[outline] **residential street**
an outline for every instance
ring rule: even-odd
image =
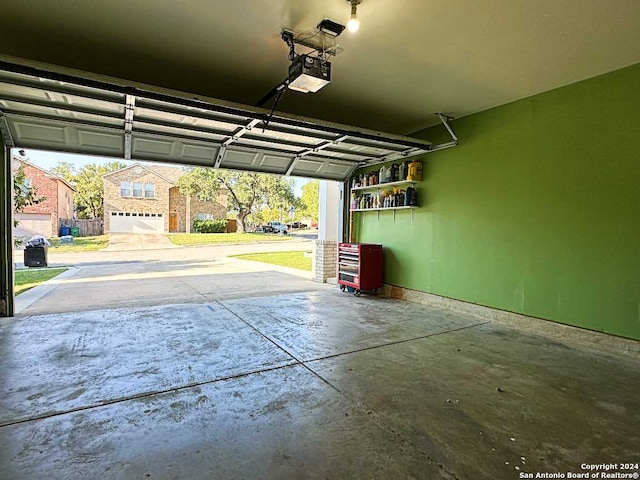
[[[80,253],[58,253],[55,248],[49,248],[48,253],[49,267],[70,266],[79,267],[96,264],[142,261],[173,260],[197,260],[217,258],[221,258],[226,256],[247,253],[286,251],[311,251],[313,245],[311,239],[301,239],[282,242],[266,242],[246,244],[230,244],[190,246],[163,245],[153,248],[146,246],[137,247],[132,243],[130,249],[112,249],[108,247],[103,251]],[[14,250],[14,260],[20,269],[23,265],[23,250]]]

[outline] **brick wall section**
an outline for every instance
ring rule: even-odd
[[[74,217],[74,193],[72,189],[65,183],[61,181],[57,181],[58,187],[58,198],[57,219],[69,219]]]
[[[217,198],[213,201],[202,201],[195,197],[191,197],[190,206],[190,224],[193,232],[193,222],[198,214],[205,214],[212,215],[217,219],[225,219],[227,215],[227,193],[226,189],[220,189]],[[178,217],[178,232],[187,232],[187,204],[186,197],[180,193],[178,187],[174,187],[170,189],[169,205],[170,213],[177,213]]]
[[[159,175],[153,171],[156,167],[147,168],[133,165],[114,173],[103,177],[104,187],[105,214],[104,223],[104,230],[107,234],[110,230],[110,222],[111,212],[129,212],[162,214],[164,219],[164,231],[169,233],[169,220],[171,211],[178,214],[178,232],[186,232],[186,197],[180,193],[174,182],[182,173],[180,169],[169,167],[158,167],[158,172],[165,175]],[[212,214],[216,218],[225,219],[227,214],[227,189],[220,189],[218,196],[214,202],[202,202],[195,198],[191,198],[191,225],[198,213]],[[155,198],[142,198],[122,197],[120,187],[122,181],[141,183],[151,183],[155,185]],[[136,166],[140,172],[136,174]]]
[[[337,242],[333,241],[326,241],[316,240],[314,243],[314,253],[313,264],[314,280],[321,283],[325,283],[328,279],[337,277]]]
[[[41,214],[51,214],[51,230],[55,236],[58,231],[58,218],[71,218],[73,215],[73,203],[74,191],[64,182],[56,178],[50,173],[34,166],[28,163],[24,163],[24,173],[36,190],[36,197],[45,197],[47,199],[35,205],[27,206],[22,213]]]
[[[186,197],[180,193],[178,187],[172,187],[169,192],[169,196],[170,214],[177,214],[178,218],[177,232],[186,232],[186,224],[185,220],[186,216]]]
[[[111,212],[127,212],[163,214],[165,232],[169,232],[169,190],[174,184],[146,168],[140,168],[140,173],[136,173],[136,164],[109,175],[103,177],[104,187],[104,230],[107,234],[110,230]],[[137,197],[139,198],[122,197],[120,188],[122,181],[141,183],[150,183],[155,185],[155,197],[151,198]]]

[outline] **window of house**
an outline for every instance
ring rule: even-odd
[[[128,182],[125,181],[121,182],[121,196],[123,197],[127,197],[131,196],[131,182]]]
[[[145,198],[154,198],[155,196],[155,185],[153,184],[145,184],[144,187],[144,194]]]
[[[206,220],[215,219],[214,215],[209,213],[198,213],[195,218],[197,220]]]
[[[134,181],[133,186],[133,197],[142,197],[143,195],[143,184],[141,183],[135,183]]]

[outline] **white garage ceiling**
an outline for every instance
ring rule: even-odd
[[[640,0],[364,0],[358,10],[362,26],[357,34],[344,33],[338,40],[344,52],[333,60],[333,82],[316,94],[286,93],[279,108],[285,112],[405,135],[436,122],[433,112],[444,112],[458,117],[640,62]],[[0,54],[30,59],[217,98],[252,105],[287,75],[287,48],[279,36],[283,27],[306,33],[325,17],[345,23],[350,9],[345,0],[88,0],[4,1],[0,18]]]

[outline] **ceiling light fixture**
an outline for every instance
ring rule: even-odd
[[[347,24],[347,28],[350,32],[354,33],[358,31],[360,23],[357,17],[357,5],[363,1],[361,0],[347,0],[351,6],[351,14],[350,19]]]

